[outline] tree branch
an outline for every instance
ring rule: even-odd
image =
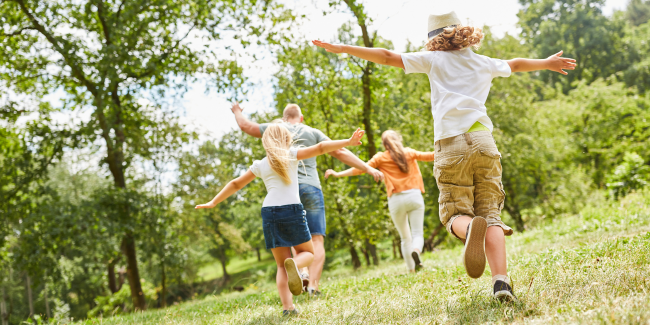
[[[26,6],[24,0],[16,0],[20,7],[22,12],[26,15],[32,24],[34,29],[41,33],[52,45],[57,52],[61,54],[72,71],[74,76],[96,97],[98,95],[98,91],[96,85],[86,78],[81,67],[79,67],[73,57],[63,49],[59,43],[51,33],[46,30],[44,26],[39,23],[38,21]]]
[[[101,24],[106,42],[106,45],[110,45],[112,44],[111,40],[108,26],[105,19],[105,10],[104,5],[102,0],[96,0],[97,14]]]
[[[11,33],[6,33],[0,32],[0,36],[4,37],[8,37],[15,36],[22,34],[23,31],[28,30],[36,30],[35,28],[31,27],[25,27]]]

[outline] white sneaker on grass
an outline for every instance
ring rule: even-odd
[[[288,279],[288,285],[291,293],[295,296],[300,295],[303,289],[302,286],[302,282],[301,275],[295,262],[292,258],[289,258],[284,261],[284,264]]]
[[[306,292],[308,291],[309,281],[309,274],[307,273],[301,273],[301,277],[302,281],[303,291]]]

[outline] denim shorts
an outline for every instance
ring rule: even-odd
[[[307,242],[311,239],[304,210],[302,204],[292,204],[290,205],[262,207],[261,213],[263,221],[263,229],[266,247],[268,249],[280,247],[292,247]]]
[[[317,235],[326,236],[326,223],[324,201],[322,190],[314,186],[306,184],[299,184],[299,193],[301,202],[306,212],[306,217],[311,235]]]

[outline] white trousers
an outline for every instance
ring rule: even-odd
[[[388,199],[388,205],[392,220],[401,238],[401,248],[404,259],[408,269],[411,270],[415,269],[415,263],[411,254],[415,248],[421,252],[424,244],[423,231],[423,226],[425,207],[423,198],[419,189],[412,189],[405,191],[393,194]]]

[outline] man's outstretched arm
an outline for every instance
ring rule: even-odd
[[[238,101],[232,104],[231,110],[234,114],[238,125],[241,130],[246,133],[257,138],[261,138],[262,136],[260,129],[260,125],[247,119],[243,114],[243,109],[239,106]]]
[[[355,155],[350,151],[344,148],[328,153],[332,156],[347,165],[358,169],[364,171],[375,179],[376,182],[383,181],[384,177],[382,172],[370,166],[364,162]]]

